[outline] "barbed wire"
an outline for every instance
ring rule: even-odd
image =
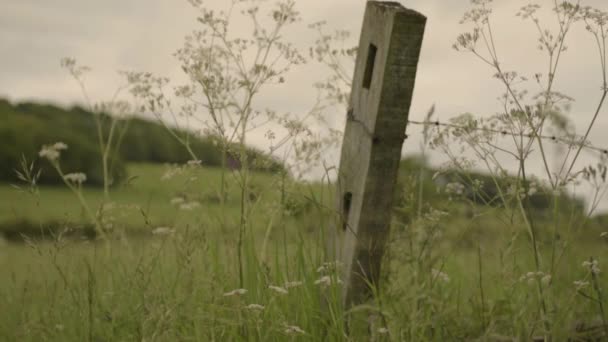
[[[537,137],[543,140],[550,141],[576,147],[582,146],[585,149],[594,151],[608,156],[608,149],[595,146],[589,142],[577,140],[575,136],[567,136],[547,135],[528,133],[513,133],[506,130],[502,130],[493,128],[468,126],[451,123],[442,122],[438,120],[430,121],[426,121],[408,120],[408,124],[422,126],[443,127],[456,129],[460,129],[464,131],[475,131],[493,133],[498,135],[507,136],[520,137],[535,138]]]

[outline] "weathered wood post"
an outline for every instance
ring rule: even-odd
[[[401,153],[414,86],[417,67],[426,21],[424,16],[395,2],[368,1],[360,39],[344,136],[337,185],[337,208],[341,214],[341,222],[329,234],[328,258],[342,262],[344,287],[342,300],[346,308],[365,301],[370,297],[372,286],[378,283],[381,263],[389,231],[394,186],[396,182]]]

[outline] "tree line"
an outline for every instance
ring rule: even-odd
[[[0,98],[0,181],[9,182],[18,182],[16,171],[20,170],[23,158],[29,162],[34,162],[37,169],[41,170],[38,184],[56,184],[63,182],[47,163],[37,156],[43,145],[62,141],[70,148],[61,155],[61,165],[64,173],[81,172],[87,174],[87,184],[98,186],[103,184],[103,178],[97,128],[94,115],[99,115],[102,129],[106,133],[110,125],[107,114],[90,112],[78,106],[66,109],[55,105],[31,102],[13,103]],[[184,146],[171,135],[165,127],[156,122],[137,117],[133,117],[121,126],[125,129],[118,133],[120,141],[119,148],[111,155],[112,169],[112,178],[115,184],[127,178],[125,163],[130,162],[170,163],[182,164],[194,159]],[[201,136],[191,133],[190,147],[203,166],[211,166],[216,167],[222,165],[222,150],[212,136]],[[256,149],[247,147],[247,155],[256,171],[276,172],[284,170],[282,163]],[[228,153],[229,166],[238,167],[236,154]],[[178,135],[185,136],[186,132],[182,130],[174,130]]]

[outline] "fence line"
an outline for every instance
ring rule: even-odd
[[[591,150],[608,156],[608,149],[595,146],[589,142],[577,140],[576,136],[566,136],[547,135],[528,133],[513,133],[503,130],[490,128],[466,126],[467,125],[459,125],[451,123],[442,122],[437,120],[433,121],[424,121],[408,120],[408,124],[422,126],[443,127],[456,129],[460,129],[464,131],[473,131],[494,133],[498,135],[520,137],[534,138],[537,136],[541,139],[554,142],[555,143],[561,143],[570,146],[574,146],[578,147],[582,145],[583,149]],[[406,138],[408,137],[406,133]]]

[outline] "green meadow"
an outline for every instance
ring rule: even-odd
[[[407,201],[416,168],[404,161],[399,184],[403,193],[397,196],[389,251],[386,257],[382,286],[375,305],[361,305],[348,314],[350,334],[346,335],[346,313],[338,306],[339,273],[323,269],[324,230],[334,225],[328,208],[334,200],[330,186],[296,182],[278,174],[252,173],[249,179],[252,191],[248,196],[251,211],[242,249],[243,275],[239,271],[238,241],[240,209],[239,173],[201,166],[181,167],[140,163],[128,164],[129,182],[113,189],[107,202],[101,189],[84,187],[84,198],[94,209],[104,205],[111,233],[110,241],[89,238],[73,233],[90,225],[77,199],[66,187],[41,186],[32,191],[6,184],[1,187],[0,221],[4,231],[27,223],[31,236],[5,240],[0,248],[0,268],[4,274],[0,287],[0,337],[4,340],[42,341],[197,340],[358,340],[357,336],[369,336],[367,320],[370,314],[379,314],[376,340],[457,340],[479,338],[497,341],[510,336],[533,336],[543,329],[537,310],[538,296],[535,279],[541,278],[553,336],[587,336],[597,336],[598,304],[593,298],[593,279],[580,264],[589,258],[606,256],[606,241],[597,238],[601,232],[591,220],[585,229],[560,230],[565,243],[554,247],[550,238],[542,239],[543,274],[536,274],[528,237],[520,222],[513,221],[509,229],[507,209],[441,197],[427,180],[428,199],[446,215],[427,210],[425,220],[412,219],[412,202]],[[222,175],[228,180],[226,202],[220,203],[218,193]],[[597,284],[605,283],[605,273],[598,274]],[[579,293],[575,281],[587,282]],[[471,217],[470,210],[481,213]]]

